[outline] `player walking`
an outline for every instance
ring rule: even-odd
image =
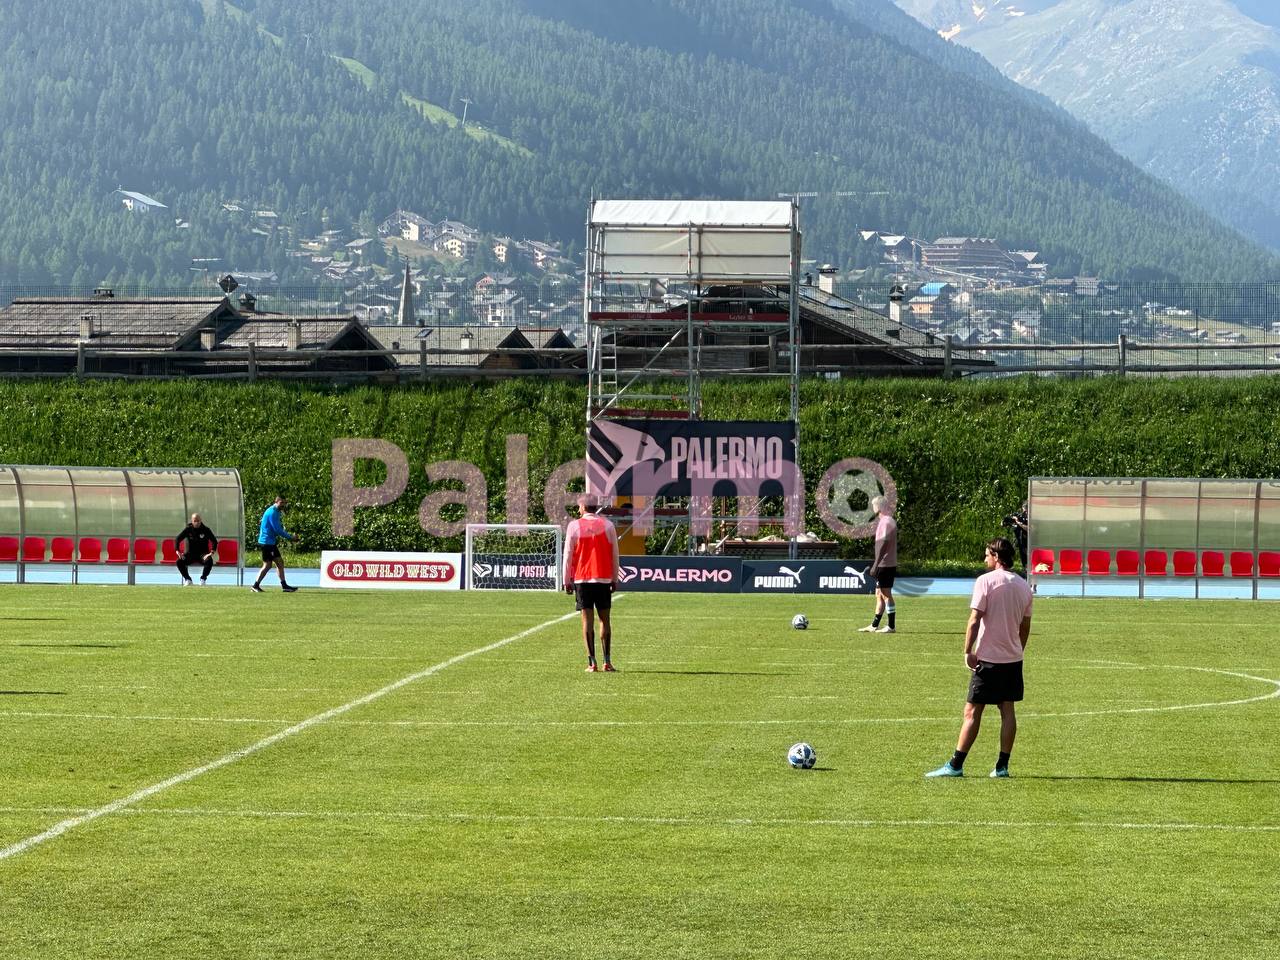
[[[988,571],[975,582],[964,646],[965,663],[972,672],[962,726],[953,757],[941,767],[928,773],[925,777],[961,777],[966,756],[978,736],[983,709],[988,704],[997,704],[1001,715],[1000,753],[990,777],[1002,778],[1010,776],[1008,766],[1016,733],[1015,702],[1023,699],[1023,659],[1031,628],[1033,593],[1026,580],[1013,573],[1014,547],[1008,539],[998,538],[987,543],[984,560]]]
[[[296,537],[285,530],[282,519],[282,511],[288,506],[285,497],[277,496],[271,506],[264,512],[260,525],[259,542],[263,563],[256,579],[251,588],[256,593],[262,593],[261,582],[274,564],[277,569],[283,592],[294,592],[298,589],[286,583],[285,568],[278,544],[280,538],[295,542]]]
[[[860,628],[858,632],[879,633],[894,633],[896,629],[896,611],[892,590],[896,578],[897,566],[897,525],[892,515],[892,509],[886,497],[878,496],[871,501],[872,510],[879,515],[875,536],[875,549],[873,562],[869,572],[876,580],[876,603],[874,615],[870,625]],[[881,618],[887,613],[887,625],[881,627]]]
[[[616,530],[612,522],[599,514],[599,506],[586,495],[578,497],[579,517],[567,526],[564,548],[564,585],[566,592],[575,594],[577,610],[581,611],[584,643],[588,659],[587,672],[615,672],[611,660],[611,597],[618,584],[619,550]],[[604,667],[598,668],[595,652],[594,616],[597,612],[600,620],[600,636]]]

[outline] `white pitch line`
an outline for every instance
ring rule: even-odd
[[[559,823],[585,825],[682,826],[725,828],[824,827],[842,829],[893,829],[916,828],[969,829],[1058,829],[1240,832],[1245,833],[1280,833],[1280,824],[1242,824],[1166,821],[972,820],[945,819],[835,818],[730,818],[603,815],[598,816],[472,813],[427,813],[404,811],[268,810],[199,808],[134,808],[116,810],[122,815],[222,819],[304,819],[364,822],[413,822],[523,824]],[[0,815],[42,815],[91,812],[83,808],[49,807],[40,808],[0,807]]]
[[[952,722],[955,714],[944,716],[833,718],[662,720],[547,720],[529,719],[439,720],[337,720],[333,726],[410,727],[659,727],[900,724],[922,722]],[[1280,698],[1280,681],[1234,670],[1180,665],[1156,665],[1142,669],[1182,669],[1225,675],[1269,684],[1274,688],[1271,692],[1247,698],[1187,704],[1044,713],[1022,713],[1021,719],[1065,718],[1183,711],[1241,705]],[[98,720],[122,722],[143,721],[275,725],[296,724],[290,719],[157,715],[130,715],[41,711],[0,711],[0,717],[18,717],[46,719]],[[531,628],[531,632],[564,620],[568,616]],[[346,710],[337,707],[334,712],[323,716],[334,716]],[[529,633],[500,642],[499,646]],[[772,699],[807,699],[801,696]],[[323,722],[313,718],[301,723]],[[464,659],[476,652],[460,656]],[[479,652],[497,648],[492,646]]]
[[[171,788],[238,761],[270,747],[286,739],[355,709],[380,699],[408,685],[430,676],[467,659],[495,650],[557,624],[578,616],[576,611],[547,621],[503,639],[458,655],[404,677],[375,691],[313,716],[247,746],[231,752],[213,761],[180,773],[107,804],[61,821],[44,831],[0,849],[0,861],[21,854],[35,846],[56,838],[70,830],[104,816],[118,812]]]
[[[576,728],[767,726],[794,726],[903,724],[933,722],[954,722],[956,714],[941,716],[749,719],[623,720],[563,720],[524,718],[510,719],[494,718],[470,720],[334,720],[332,726],[350,726],[420,728],[508,728],[531,727]],[[1199,667],[1179,667],[1190,670],[1228,675],[1273,685],[1270,692],[1247,698],[1186,704],[1077,711],[1020,714],[1021,720],[1172,712],[1242,705],[1280,698],[1280,681],[1238,672]],[[294,722],[280,719],[84,714],[26,711],[0,711],[0,717],[12,716],[39,718],[92,719],[97,720],[281,724]]]

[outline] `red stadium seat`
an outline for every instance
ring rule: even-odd
[[[1111,560],[1111,552],[1104,550],[1090,550],[1087,554],[1087,568],[1090,576],[1104,576],[1110,574]]]
[[[91,537],[82,537],[79,542],[79,563],[97,563],[102,561],[101,550],[102,549],[100,539]]]
[[[177,550],[172,539],[167,538],[161,542],[163,562],[170,564],[175,563],[178,557]]]
[[[1223,553],[1218,551],[1204,551],[1201,556],[1201,572],[1203,577],[1220,577],[1224,575],[1225,557]]]
[[[155,540],[147,538],[141,538],[134,541],[134,562],[141,564],[150,564],[156,562],[157,545]]]
[[[1116,555],[1116,572],[1118,576],[1129,577],[1136,577],[1139,572],[1139,553],[1135,550],[1117,550]]]
[[[1054,573],[1054,551],[1047,549],[1037,548],[1032,551],[1030,560],[1033,573],[1050,574]]]
[[[110,538],[107,542],[107,563],[114,563],[121,564],[129,562],[129,540],[122,538]]]
[[[75,546],[74,539],[70,537],[53,537],[51,544],[51,562],[58,563],[74,563]]]
[[[16,562],[18,557],[19,538],[15,537],[9,537],[0,537],[0,562]]]
[[[1173,563],[1174,575],[1180,577],[1195,577],[1197,568],[1195,551],[1183,550],[1176,550],[1173,554]]]
[[[233,540],[221,540],[218,544],[218,563],[223,564],[235,564],[238,560],[238,549],[237,542]]]
[[[1060,566],[1060,574],[1068,576],[1078,576],[1082,574],[1082,551],[1074,549],[1062,549],[1059,554]]]
[[[1147,550],[1144,559],[1144,572],[1146,576],[1165,576],[1167,573],[1167,563],[1168,559],[1166,551],[1161,550]]]
[[[1252,552],[1240,551],[1233,551],[1230,555],[1230,573],[1231,577],[1253,578],[1254,558]]]
[[[24,539],[23,546],[23,561],[27,563],[40,563],[45,561],[46,542],[44,537],[29,536]]]
[[[1280,577],[1280,552],[1270,551],[1263,551],[1258,554],[1259,576],[1264,577]]]

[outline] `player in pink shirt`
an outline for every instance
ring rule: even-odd
[[[1031,628],[1033,598],[1031,589],[1025,580],[1012,572],[1014,547],[1008,539],[998,538],[986,544],[985,563],[988,571],[975,582],[964,646],[965,663],[972,672],[962,726],[953,757],[940,768],[926,773],[925,777],[962,777],[964,761],[978,734],[984,707],[988,704],[997,704],[1001,715],[1000,753],[991,777],[1009,777],[1008,765],[1016,733],[1015,702],[1024,699],[1022,663]]]
[[[893,517],[893,508],[885,496],[876,496],[871,501],[872,510],[879,516],[875,534],[873,563],[869,571],[876,583],[876,603],[873,618],[869,625],[859,628],[859,632],[880,633],[896,633],[896,610],[892,591],[897,571],[897,524]],[[881,618],[887,613],[887,625],[881,625]]]

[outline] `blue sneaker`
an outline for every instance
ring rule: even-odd
[[[954,778],[964,777],[963,770],[952,767],[949,761],[942,766],[923,775],[927,778],[949,777]]]
[[[1007,767],[998,767],[993,769],[989,775],[990,778],[1009,778],[1010,774]]]

